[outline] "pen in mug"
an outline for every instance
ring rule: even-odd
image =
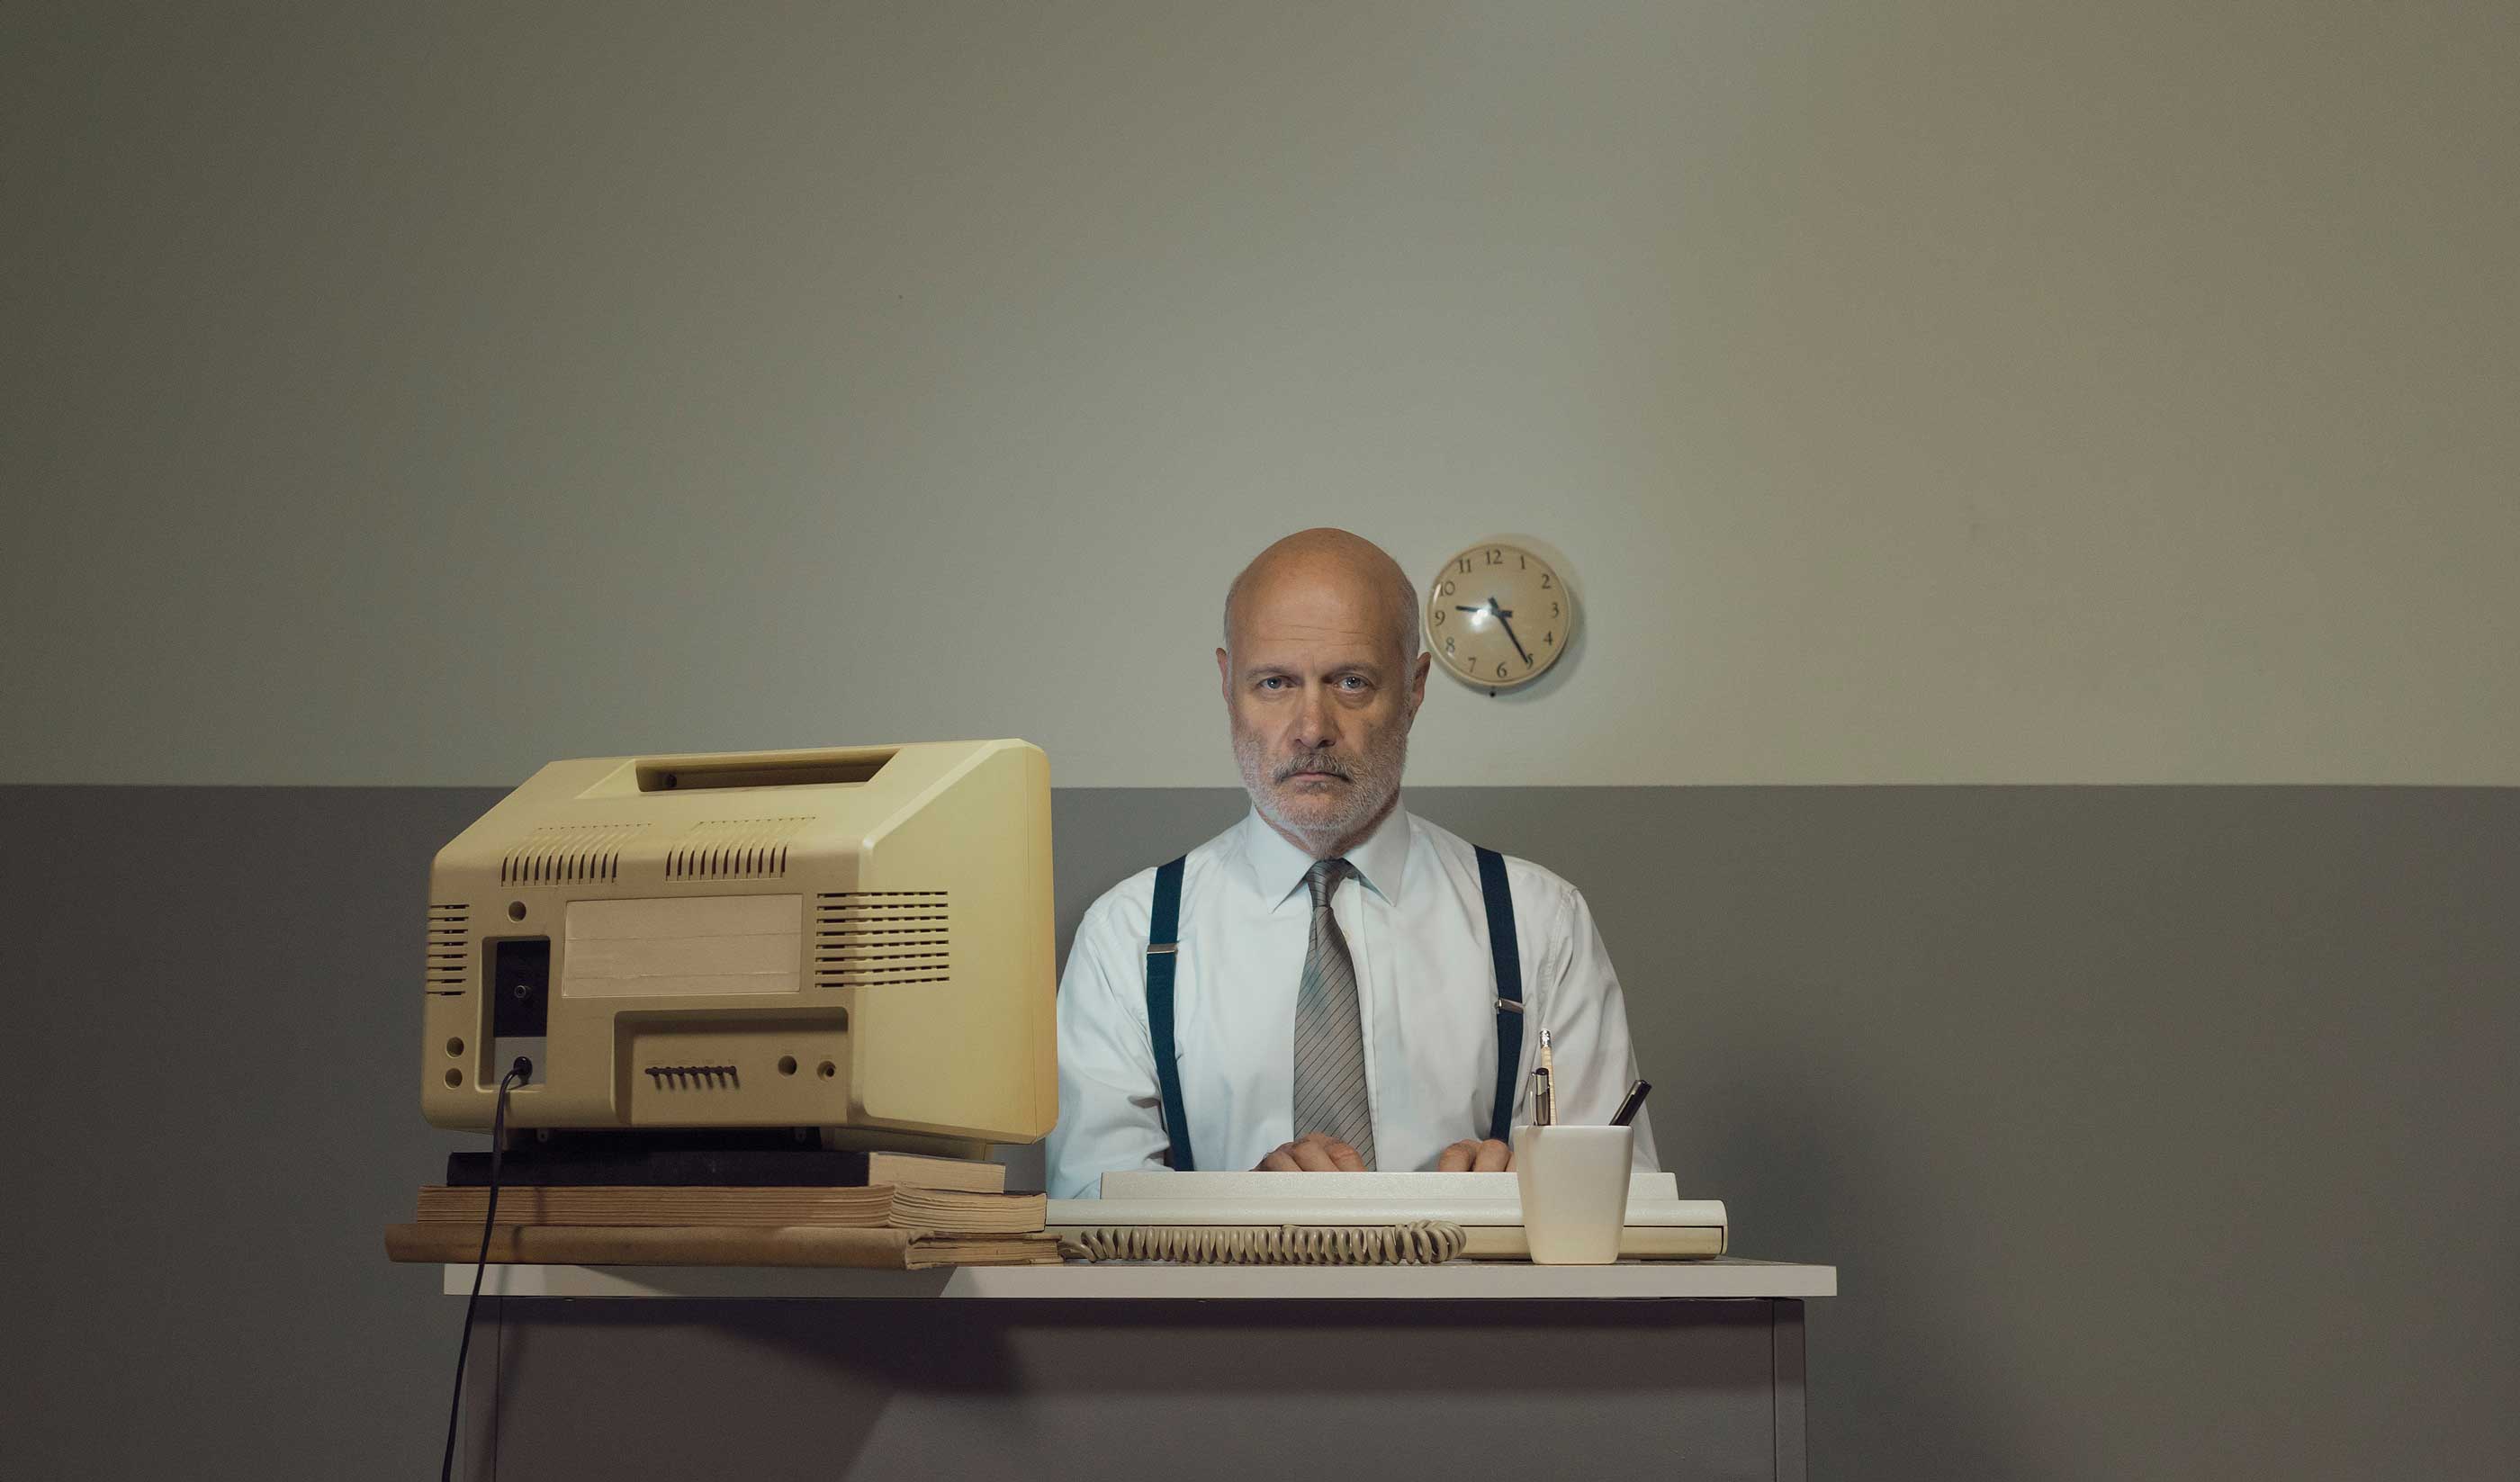
[[[1614,1127],[1630,1126],[1651,1089],[1650,1083],[1640,1078],[1631,1087],[1609,1124]]]
[[[1533,1104],[1534,1126],[1552,1126],[1554,1121],[1554,1086],[1552,1045],[1550,1030],[1544,1026],[1539,1033],[1539,1062],[1533,1078]]]

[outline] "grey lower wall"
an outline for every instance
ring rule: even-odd
[[[1741,1253],[1836,1262],[1845,1295],[1810,1305],[1811,1450],[1816,1477],[2505,1477],[2520,1459],[2519,1132],[2520,789],[1841,788],[1419,789],[1412,805],[1461,832],[1551,865],[1585,888],[1621,968],[1666,1156],[1688,1191],[1729,1200]],[[14,1044],[4,1078],[10,1217],[0,1221],[16,1385],[0,1434],[0,1474],[226,1477],[419,1475],[437,1448],[459,1313],[428,1271],[387,1266],[379,1238],[452,1143],[420,1122],[411,1082],[418,923],[429,855],[497,796],[487,789],[0,788],[0,874]],[[1062,931],[1108,880],[1194,842],[1240,811],[1230,790],[1064,790],[1056,795]]]

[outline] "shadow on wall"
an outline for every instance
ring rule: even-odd
[[[458,1139],[428,1127],[418,1111],[422,937],[429,860],[501,794],[495,789],[0,787],[0,839],[48,841],[43,851],[0,850],[0,905],[14,949],[13,1030],[34,1047],[0,1083],[8,1139],[7,1187],[59,1217],[0,1220],[0,1262],[42,1280],[11,1305],[15,1346],[45,1357],[26,1370],[0,1434],[0,1476],[223,1475],[216,1458],[250,1458],[302,1474],[270,1455],[274,1437],[304,1475],[407,1475],[441,1443],[459,1313],[438,1294],[438,1269],[387,1263],[382,1229],[410,1216],[416,1187],[438,1179]]]
[[[1669,1159],[1686,1188],[1729,1198],[1733,1252],[1756,1259],[1808,1259],[1839,1268],[1841,1298],[1806,1304],[1816,1476],[1933,1475],[1989,1479],[2040,1475],[2019,1426],[2036,1405],[1989,1402],[2011,1382],[1942,1303],[1967,1298],[1902,1261],[1900,1253],[1954,1246],[1952,1210],[1970,1201],[1947,1167],[1900,1134],[1894,1097],[1880,1094],[1853,1047],[1779,1030],[1761,1043],[1742,1042],[1728,1049],[1767,1073],[1724,1081],[1717,1095],[1692,1099],[1722,1102],[1702,1127],[1683,1129],[1688,1150]],[[1843,1358],[1850,1341],[1868,1345],[1864,1363]]]
[[[1728,1200],[1740,1254],[1838,1264],[1844,1296],[1810,1308],[1815,1476],[2371,1476],[2413,1469],[2435,1476],[2496,1476],[2520,1448],[2520,1415],[2498,1400],[2520,1381],[2520,1308],[2505,1242],[2520,1223],[2520,1186],[2475,1174],[2520,1163],[2520,1091],[2503,1060],[2520,1036],[2520,793],[2507,788],[1849,788],[1415,789],[1411,806],[1450,829],[1554,868],[1585,891],[1619,968],[1664,1157],[1688,1191]]]

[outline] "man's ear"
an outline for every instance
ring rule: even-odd
[[[1215,651],[1217,666],[1220,678],[1220,695],[1230,705],[1233,697],[1229,666],[1229,653],[1225,648],[1220,647]]]
[[[1426,682],[1431,666],[1431,651],[1419,653],[1415,663],[1410,685],[1410,710],[1412,721],[1423,702]]]

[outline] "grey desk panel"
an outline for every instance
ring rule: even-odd
[[[1778,1302],[1756,1300],[1475,1303],[756,1301],[610,1302],[510,1298],[496,1302],[490,1371],[470,1396],[475,1478],[590,1479],[741,1474],[749,1481],[1024,1475],[1033,1478],[1190,1477],[1280,1481],[1306,1476],[1485,1477],[1615,1474],[1714,1479],[1800,1478],[1801,1436],[1779,1434],[1779,1416],[1801,1415],[1801,1393],[1778,1399]]]

